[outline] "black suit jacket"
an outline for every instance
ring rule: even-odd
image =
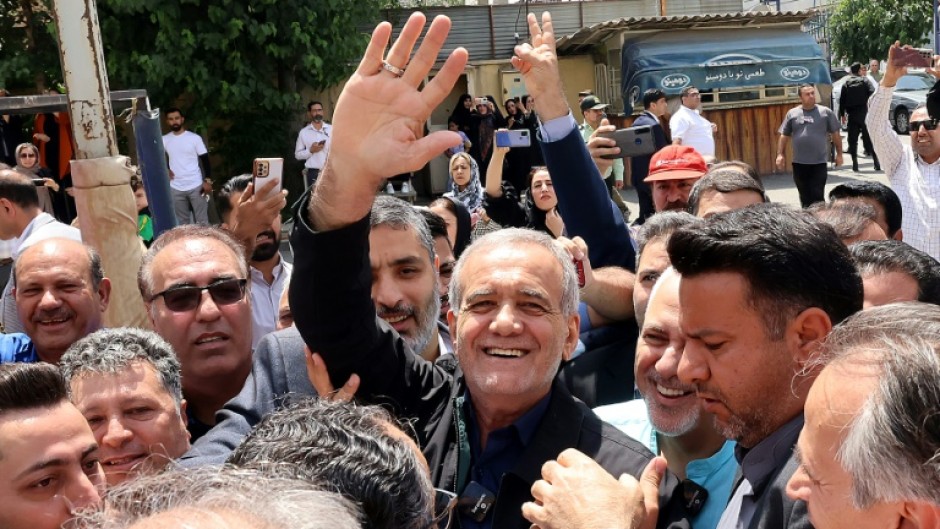
[[[631,165],[631,180],[634,187],[643,184],[643,180],[649,175],[649,163],[654,153],[664,147],[668,144],[664,131],[658,119],[653,116],[648,112],[644,111],[633,121],[633,126],[651,126],[654,138],[655,152],[645,156],[631,157],[630,161]]]
[[[457,400],[467,392],[460,370],[451,371],[441,365],[427,362],[408,348],[393,329],[377,316],[370,297],[371,279],[368,238],[369,218],[340,229],[315,234],[306,224],[305,215],[298,215],[291,240],[295,252],[294,277],[289,294],[297,327],[307,343],[324,357],[334,385],[346,380],[351,373],[359,373],[361,384],[357,396],[368,402],[389,404],[400,417],[411,418],[436,486],[460,493],[469,481],[465,474],[471,462],[461,459],[461,442],[458,438],[461,422]],[[616,476],[626,473],[638,477],[652,456],[645,447],[603,422],[556,381],[552,386],[549,406],[525,452],[512,471],[504,475],[494,507],[494,528],[529,528],[521,513],[521,503],[531,500],[530,486],[540,477],[541,466],[567,448],[576,448],[598,461],[607,471]],[[670,477],[663,486],[671,500],[676,480]],[[667,506],[665,519],[682,518],[682,513]]]

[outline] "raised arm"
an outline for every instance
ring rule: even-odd
[[[899,42],[895,42],[889,49],[887,63],[881,83],[881,87],[868,101],[869,109],[865,120],[875,151],[878,155],[880,164],[889,177],[895,173],[905,154],[904,146],[896,133],[892,130],[889,120],[890,105],[895,87],[898,79],[907,73],[907,67],[895,65],[893,59],[895,51],[901,47]]]
[[[537,112],[541,121],[542,149],[558,199],[558,208],[570,237],[580,236],[588,243],[591,262],[598,267],[615,265],[631,269],[635,266],[633,245],[623,217],[612,203],[610,196],[569,111],[559,72],[552,22],[549,13],[544,13],[541,28],[534,14],[530,14],[528,19],[531,41],[516,46],[512,64],[521,72],[526,85],[535,99]]]

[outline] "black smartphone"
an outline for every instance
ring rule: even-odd
[[[655,145],[652,130],[652,126],[647,125],[615,130],[616,131],[598,134],[601,136],[616,140],[616,146],[620,148],[620,154],[606,155],[601,157],[605,159],[616,159],[620,158],[649,155],[655,152]]]

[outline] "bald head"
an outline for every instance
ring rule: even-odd
[[[102,327],[104,313],[108,305],[110,294],[110,281],[103,277],[100,258],[92,248],[70,239],[54,238],[37,242],[22,252],[16,260],[13,292],[19,316],[41,359],[56,364],[66,349],[79,339]]]

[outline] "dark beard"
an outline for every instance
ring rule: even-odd
[[[170,130],[174,132],[177,132],[181,130],[182,129],[182,125],[178,124],[174,124],[170,126]]]
[[[312,121],[317,123],[322,122],[324,118],[323,117],[322,115],[318,115],[314,116]]]
[[[273,239],[273,242],[267,242],[256,245],[252,254],[251,261],[256,262],[264,262],[269,260],[275,256],[278,253],[280,241],[276,234],[272,230],[261,234],[269,236]]]

